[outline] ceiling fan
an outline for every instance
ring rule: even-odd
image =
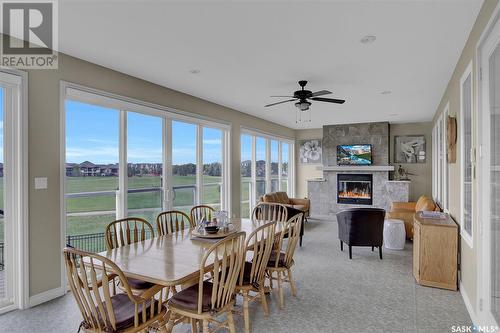
[[[308,111],[311,104],[309,100],[325,102],[340,104],[344,104],[345,100],[336,99],[319,97],[325,95],[333,93],[331,91],[325,90],[314,92],[304,89],[307,83],[304,79],[298,82],[302,89],[294,92],[292,96],[269,96],[272,97],[288,97],[293,98],[286,100],[266,105],[264,106],[267,107],[274,106],[279,104],[296,101],[295,106],[302,111]]]

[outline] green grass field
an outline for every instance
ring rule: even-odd
[[[74,198],[66,199],[67,221],[67,235],[76,235],[103,232],[106,225],[115,219],[115,214],[72,216],[71,213],[102,211],[115,211],[115,194],[111,195]],[[129,210],[140,209],[148,209],[144,211],[137,211],[129,212],[129,216],[143,217],[154,225],[156,216],[161,211],[162,197],[161,192],[148,192],[144,193],[128,193],[128,206]],[[109,191],[116,190],[118,186],[118,177],[68,177],[66,183],[68,193],[73,193],[99,191]],[[221,182],[221,177],[204,176],[203,181],[205,185],[203,192],[203,203],[213,205],[216,209],[220,208],[220,193],[219,186],[208,184]],[[179,209],[189,213],[190,208],[194,205],[195,198],[192,188],[175,189],[174,207],[188,206]],[[135,177],[129,177],[128,182],[129,189],[135,189],[157,187],[162,186],[160,177],[145,176],[141,177]],[[193,176],[173,176],[173,186],[194,185],[197,177]],[[242,200],[248,200],[248,183],[244,182],[242,188]]]
[[[72,213],[100,211],[114,211],[116,205],[114,193],[113,195],[75,198],[66,199],[66,210],[71,214],[67,218],[67,235],[75,235],[97,233],[103,232],[107,224],[115,219],[115,214],[110,214],[79,216],[71,216]],[[128,193],[128,209],[148,209],[147,211],[137,212],[131,212],[129,216],[143,217],[154,225],[156,216],[161,210],[161,192],[148,192],[144,193]],[[118,177],[67,177],[66,182],[67,193],[74,193],[100,191],[115,191],[118,187]],[[161,177],[142,176],[144,177],[130,177],[128,181],[129,189],[161,187]],[[181,209],[188,213],[194,201],[193,189],[177,189],[174,201],[174,207],[188,206],[188,208]],[[219,208],[220,198],[219,187],[214,185],[204,186],[203,202]],[[195,185],[196,176],[173,176],[173,186],[186,185]],[[248,179],[243,177],[241,189],[242,200],[245,201],[249,199]],[[204,184],[221,182],[221,177],[204,176]],[[3,179],[0,177],[0,205],[3,209]],[[242,217],[248,217],[248,203],[242,205]],[[0,219],[0,243],[3,238],[3,219]]]

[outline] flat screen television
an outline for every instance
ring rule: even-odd
[[[357,145],[337,145],[337,165],[372,165],[372,146],[369,144],[359,144]]]

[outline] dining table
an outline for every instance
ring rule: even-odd
[[[189,284],[197,283],[202,259],[208,248],[221,239],[205,239],[193,235],[193,229],[186,229],[169,234],[158,236],[103,252],[99,254],[113,261],[122,271],[127,278],[133,278],[167,287],[182,286]],[[256,229],[268,221],[255,221],[244,218],[231,218],[230,223],[235,232],[241,231],[246,232],[247,237]],[[275,233],[279,233],[281,229],[279,222]]]

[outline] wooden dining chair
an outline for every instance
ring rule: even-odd
[[[268,279],[269,277],[271,289],[273,285],[273,279],[277,280],[280,303],[280,308],[284,308],[284,303],[283,282],[289,282],[290,284],[292,296],[296,296],[296,287],[292,275],[291,268],[294,264],[293,258],[296,246],[299,240],[302,217],[303,213],[299,213],[286,222],[282,222],[282,226],[278,241],[275,245],[275,249],[272,251],[266,269]],[[287,242],[284,242],[284,237],[288,238]],[[273,274],[276,273],[278,277],[274,278]]]
[[[243,296],[243,313],[245,325],[245,333],[250,333],[249,302],[260,299],[265,316],[269,316],[269,311],[264,286],[265,272],[274,243],[276,226],[277,222],[270,222],[259,227],[252,232],[247,239],[245,246],[247,252],[243,257],[244,261],[237,286],[235,290]],[[251,252],[251,259],[247,261],[249,252]],[[250,292],[258,293],[250,297]]]
[[[284,222],[287,221],[288,211],[286,206],[282,204],[274,203],[269,203],[261,202],[255,206],[252,213],[252,220]]]
[[[120,268],[109,259],[94,253],[90,253],[72,248],[65,248],[63,252],[66,268],[68,283],[83,318],[79,328],[86,332],[121,332],[125,333],[142,332],[155,324],[164,327],[164,316],[167,308],[161,304],[163,287],[154,285],[139,296],[133,294],[126,278]],[[113,287],[115,278],[119,280],[125,292],[116,294]]]
[[[211,216],[212,218],[216,210],[212,207],[207,205],[199,205],[193,207],[190,212],[191,220],[192,222],[195,226],[204,218],[208,220]]]
[[[106,228],[105,233],[107,249],[110,250],[141,241],[154,237],[154,232],[153,228],[149,222],[141,218],[133,217],[129,217],[117,220],[110,223]],[[153,283],[146,282],[138,279],[128,278],[128,283],[135,292],[141,292],[152,287]]]
[[[232,333],[236,332],[232,313],[234,302],[235,289],[243,261],[244,245],[246,232],[238,232],[224,238],[211,246],[205,253],[201,261],[198,283],[175,294],[168,300],[168,308],[172,312],[167,326],[168,333],[176,323],[185,318],[190,320],[192,332],[198,332],[198,322],[202,323],[203,333],[209,333],[209,322],[216,325],[215,331],[226,326]],[[216,318],[223,314],[227,314],[226,321],[220,322]],[[205,279],[205,273],[212,273],[211,279]]]
[[[170,234],[174,232],[181,231],[186,229],[195,227],[195,224],[191,220],[189,216],[183,212],[174,210],[170,211],[161,212],[156,218],[157,230],[159,236]]]

